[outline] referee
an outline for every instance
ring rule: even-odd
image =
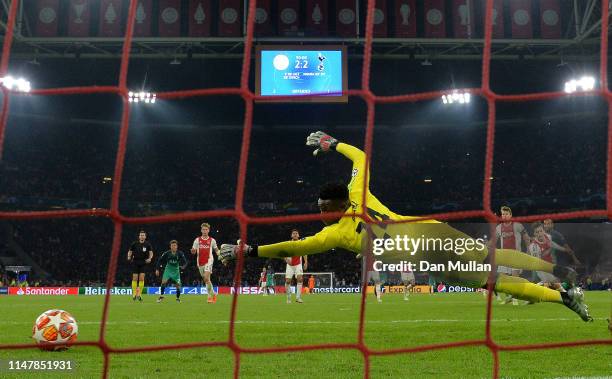
[[[137,299],[142,302],[142,292],[144,288],[145,273],[146,265],[152,261],[154,253],[151,244],[146,239],[146,232],[142,230],[139,233],[138,241],[132,243],[129,249],[127,257],[132,266],[132,292],[134,301]]]

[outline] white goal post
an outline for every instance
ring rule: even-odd
[[[315,288],[328,288],[333,289],[334,282],[333,280],[334,276],[334,272],[304,272],[302,275],[304,287],[308,287],[308,280],[311,276],[315,276],[315,283],[319,284],[315,284]],[[274,281],[274,285],[283,286],[285,285],[285,272],[277,272],[273,274]],[[293,288],[293,282],[292,285]]]

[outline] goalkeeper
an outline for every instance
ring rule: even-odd
[[[425,261],[434,268],[442,264],[459,263],[474,266],[486,264],[490,259],[486,245],[478,247],[472,238],[446,224],[433,220],[424,220],[417,217],[399,215],[386,208],[369,190],[369,178],[365,174],[367,157],[364,152],[319,131],[308,135],[306,145],[316,148],[313,155],[334,150],[354,162],[349,186],[339,183],[326,184],[321,188],[318,203],[321,213],[343,213],[342,217],[333,220],[325,219],[326,227],[316,234],[297,241],[287,241],[273,244],[244,246],[225,244],[221,246],[219,257],[224,264],[232,260],[242,251],[249,257],[277,258],[320,253],[336,248],[341,248],[360,254],[372,251],[373,239],[388,241],[409,237],[414,239],[432,237],[443,240],[466,240],[464,252],[460,255],[454,251],[440,247],[432,251],[424,248],[409,254],[404,250],[385,249],[384,253],[376,258],[389,263],[407,262],[416,263]],[[562,292],[539,286],[519,277],[497,274],[494,290],[509,294],[517,298],[535,302],[554,302],[563,304],[575,312],[585,321],[591,321],[587,306],[583,301],[584,295],[578,286]],[[574,280],[576,273],[572,269],[550,263],[515,250],[496,249],[496,264],[517,269],[548,272],[562,279]],[[490,272],[472,268],[467,270],[440,270],[434,273],[437,278],[446,283],[478,288],[485,287]],[[364,211],[375,221],[369,224],[360,216]],[[406,223],[385,223],[389,221],[413,221]],[[362,203],[365,189],[365,204]]]

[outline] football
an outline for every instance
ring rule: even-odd
[[[76,321],[71,314],[63,310],[52,309],[54,310],[48,310],[43,313],[37,318],[33,327],[32,337],[39,346],[41,350],[66,350],[77,339],[78,331],[78,326]]]

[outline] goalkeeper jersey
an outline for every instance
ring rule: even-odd
[[[258,255],[262,257],[271,256],[289,256],[306,255],[325,252],[334,248],[341,248],[357,253],[361,253],[363,240],[367,237],[366,222],[358,214],[362,213],[363,194],[365,189],[366,206],[365,211],[372,219],[380,221],[391,220],[395,221],[416,219],[419,217],[403,216],[394,213],[379,201],[369,190],[369,172],[367,179],[365,174],[366,156],[364,152],[357,148],[344,143],[339,143],[335,149],[353,162],[351,180],[348,186],[351,205],[342,218],[337,223],[324,227],[319,233],[297,241],[287,241],[274,244],[258,246]],[[389,233],[402,224],[392,224],[388,225],[382,224],[370,224],[374,234],[373,238],[389,238]],[[420,220],[419,223],[439,223],[434,220]]]

